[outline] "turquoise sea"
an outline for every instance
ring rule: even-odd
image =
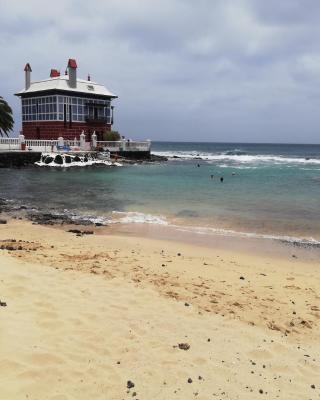
[[[72,213],[76,219],[78,215],[85,215],[107,223],[134,223],[172,225],[200,234],[214,232],[218,234],[288,238],[296,238],[313,242],[320,242],[320,145],[243,144],[239,143],[194,143],[154,142],[151,152],[169,157],[167,162],[137,164],[116,168],[97,168],[58,170],[51,170],[43,168],[7,169],[0,169],[0,197],[10,200],[14,204],[60,212]]]

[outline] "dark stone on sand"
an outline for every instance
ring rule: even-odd
[[[181,253],[177,253],[177,256],[181,256]]]
[[[163,264],[162,263],[162,267],[165,267],[167,265]]]
[[[94,233],[94,231],[83,231],[82,234],[89,235],[95,234]]]
[[[130,389],[134,387],[135,387],[135,385],[132,381],[128,380],[127,383],[127,388]]]
[[[1,219],[0,220],[0,224],[7,224],[7,220]]]
[[[75,229],[71,229],[69,230],[68,231],[68,232],[77,234],[81,234],[81,230]]]
[[[263,390],[261,389],[259,389],[259,393],[262,394],[263,394]]]
[[[315,389],[315,385],[313,383],[311,386],[312,389]]]
[[[199,375],[198,378],[199,380],[203,380],[202,376]]]
[[[241,275],[239,279],[244,280],[246,279],[242,276]]]
[[[190,349],[190,345],[187,343],[179,343],[178,345],[179,349],[184,350],[185,350],[185,351]]]
[[[120,361],[117,361],[118,366],[120,363]]]
[[[0,306],[2,307],[6,307],[7,305],[7,303],[5,302],[0,301]]]
[[[188,307],[190,306],[190,304],[186,302],[184,305]]]
[[[190,379],[189,377],[187,382],[190,384],[193,382],[191,378]]]
[[[136,394],[138,393],[134,392],[132,393],[132,397],[134,397],[138,395]]]
[[[208,337],[207,342],[210,342],[212,340],[209,338]]]
[[[99,227],[104,225],[102,224],[104,223],[100,223],[99,222],[95,223],[95,226]]]

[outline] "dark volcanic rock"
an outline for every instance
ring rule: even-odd
[[[185,351],[190,349],[190,345],[187,343],[179,343],[178,345],[179,349],[185,350]]]
[[[150,154],[150,156],[149,161],[153,162],[166,161],[168,160],[168,158],[163,156],[152,154]]]
[[[68,231],[68,232],[77,234],[81,234],[81,230],[75,229],[71,229],[69,230]]]
[[[0,220],[0,224],[7,224],[7,220],[1,219]]]
[[[83,225],[85,226],[94,225],[93,222],[87,219],[83,218],[83,219],[79,218],[75,220],[71,217],[65,214],[58,214],[47,212],[38,212],[36,213],[31,213],[27,214],[27,218],[32,221],[39,224],[44,225],[60,225],[64,224],[77,225]]]
[[[135,387],[135,385],[132,381],[128,380],[127,383],[127,388],[130,389],[134,387]]]

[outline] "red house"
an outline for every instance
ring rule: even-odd
[[[21,98],[22,106],[22,132],[26,139],[56,139],[61,136],[65,139],[73,140],[76,136],[77,140],[82,131],[88,134],[86,138],[90,139],[91,134],[95,131],[99,140],[102,140],[102,134],[106,131],[110,131],[113,123],[113,107],[111,103],[117,96],[111,92],[104,86],[90,80],[90,76],[85,80],[77,78],[77,64],[75,59],[69,59],[67,69],[65,75],[60,75],[59,71],[55,69],[51,69],[50,77],[44,80],[31,82],[31,75],[32,69],[28,62],[25,67],[25,89],[15,94]]]

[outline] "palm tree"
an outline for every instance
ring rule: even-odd
[[[12,115],[12,110],[11,108],[5,100],[0,95],[0,135],[1,137],[5,135],[8,137],[8,134],[13,128],[14,121]]]

